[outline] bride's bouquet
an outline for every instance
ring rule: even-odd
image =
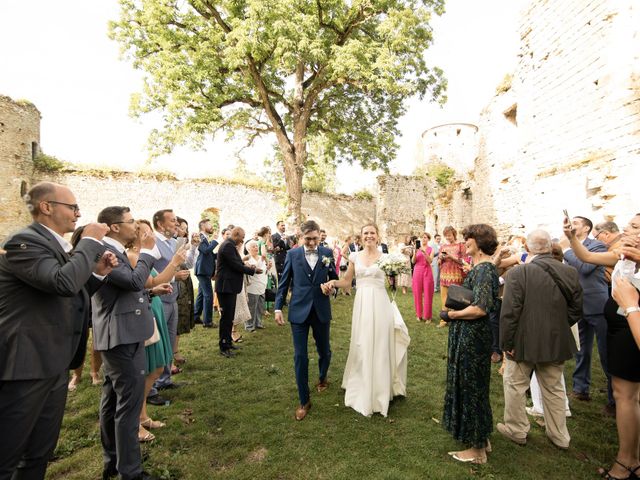
[[[376,262],[379,268],[388,276],[396,276],[400,274],[407,273],[411,273],[411,269],[409,265],[405,256],[401,254],[385,254]]]

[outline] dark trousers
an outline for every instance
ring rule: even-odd
[[[210,276],[202,275],[197,275],[197,279],[199,284],[198,291],[194,307],[194,315],[197,320],[203,314],[203,325],[211,325],[213,321],[212,319],[213,305],[213,290]]]
[[[330,322],[320,322],[314,309],[315,308],[311,308],[310,314],[302,324],[297,324],[291,323],[294,348],[294,366],[300,404],[303,405],[309,402],[308,343],[308,333],[311,328],[318,355],[319,377],[320,382],[326,380],[331,359],[330,338]]]
[[[607,361],[607,325],[606,320],[603,315],[588,315],[578,322],[579,334],[581,349],[575,354],[576,364],[573,376],[573,391],[579,393],[584,393],[589,394],[591,381],[591,365],[594,337],[596,337],[597,345],[601,366],[606,376],[607,380],[608,404],[615,404],[611,384],[611,378],[608,374]]]
[[[232,345],[232,334],[233,322],[235,315],[237,293],[225,293],[217,292],[219,305],[221,312],[219,331],[219,347],[221,351],[224,351],[230,349]]]
[[[53,453],[57,442],[63,417],[67,394],[68,372],[64,372],[48,379],[0,381],[0,480],[39,480],[44,479],[48,461]]]
[[[145,376],[145,361],[144,342],[120,345],[102,352],[105,380],[103,386],[100,407],[100,417],[101,439],[103,449],[104,469],[113,472],[117,471],[123,480],[128,480],[134,478],[142,473],[142,465],[140,448],[138,438],[139,417],[143,400]]]

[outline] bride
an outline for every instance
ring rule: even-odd
[[[348,269],[343,279],[327,282],[328,287],[349,288],[355,273],[357,289],[353,307],[350,347],[343,377],[342,386],[345,391],[345,405],[366,416],[378,412],[387,417],[389,403],[394,396],[405,395],[406,389],[408,332],[395,303],[391,303],[385,288],[385,274],[376,263],[384,255],[378,251],[379,232],[376,225],[368,224],[362,228],[361,233],[365,250],[351,253]]]

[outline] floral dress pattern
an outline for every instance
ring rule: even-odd
[[[489,313],[497,309],[499,280],[496,267],[490,262],[482,262],[473,268],[465,280],[463,286],[473,290],[473,304],[483,309],[488,315],[474,320],[452,320],[449,327],[447,377],[444,403],[443,426],[457,440],[465,444],[469,444],[475,448],[484,448],[488,437],[492,430],[493,419],[489,398],[489,391],[491,370],[490,363],[492,336],[489,321]]]

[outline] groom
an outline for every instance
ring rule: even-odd
[[[330,342],[329,344],[331,312],[329,296],[331,291],[321,286],[329,280],[338,278],[331,249],[319,246],[320,234],[319,224],[311,220],[302,224],[301,229],[304,247],[288,250],[275,302],[275,319],[279,326],[285,324],[281,310],[291,287],[292,293],[288,311],[288,319],[291,325],[294,348],[294,365],[300,403],[295,413],[296,420],[303,420],[311,407],[308,382],[308,332],[311,327],[319,358],[319,382],[315,385],[319,393],[328,388],[327,375],[331,357]]]

